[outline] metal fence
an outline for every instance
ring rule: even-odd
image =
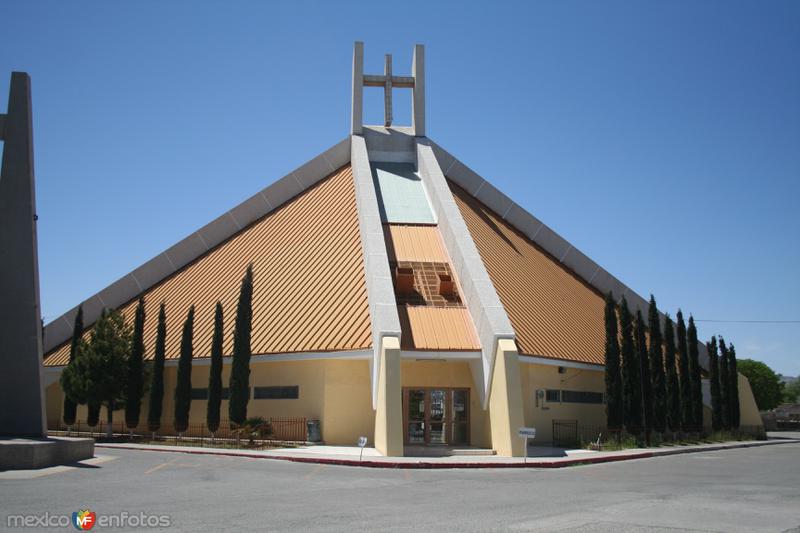
[[[114,440],[157,441],[204,446],[216,446],[265,447],[308,443],[308,426],[306,418],[294,418],[274,417],[266,419],[271,430],[252,434],[234,429],[228,420],[221,420],[218,430],[212,434],[205,423],[190,424],[179,436],[172,425],[163,426],[154,432],[149,431],[146,424],[141,424],[131,432],[123,420],[112,422],[112,432]],[[101,420],[95,427],[90,427],[85,420],[78,420],[69,428],[61,421],[49,424],[49,432],[55,434],[67,434],[75,436],[89,436],[102,439],[107,436],[107,423]]]
[[[554,447],[567,448],[576,448],[580,445],[579,438],[579,426],[577,420],[552,420],[552,438]]]
[[[642,441],[641,445],[645,445],[645,436],[643,431],[629,432],[622,434],[611,434],[605,426],[579,424],[577,420],[552,420],[552,439],[554,447],[567,448],[584,448],[599,441],[601,445],[618,439],[622,437],[629,439]],[[761,440],[766,439],[766,434],[763,426],[741,426],[735,429],[713,431],[709,428],[693,432],[670,432],[658,433],[650,431],[650,445],[671,444],[683,444],[711,439],[718,440]]]

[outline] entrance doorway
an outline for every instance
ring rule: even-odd
[[[469,389],[453,388],[437,388],[405,387],[403,393],[404,443],[412,445],[469,445]]]

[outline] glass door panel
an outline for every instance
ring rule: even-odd
[[[468,428],[469,412],[468,414],[469,402],[468,391],[464,390],[452,390],[452,403],[453,407],[452,412],[452,433],[451,444],[458,445],[464,445],[468,443]]]
[[[425,390],[408,390],[408,442],[412,444],[425,444],[426,440],[425,436],[426,428],[426,411]]]
[[[406,388],[404,392],[405,405],[404,412],[406,429],[405,440],[407,444],[442,445],[469,445],[469,391],[465,389],[448,389]]]
[[[448,397],[449,395],[447,390],[434,389],[430,391],[430,408],[429,415],[430,429],[428,444],[447,444],[446,427],[446,423],[448,416]]]

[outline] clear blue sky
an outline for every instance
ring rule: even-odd
[[[63,2],[7,1],[0,3],[0,99],[4,99],[11,70],[24,70],[32,75],[43,314],[51,320],[348,134],[352,41],[365,40],[367,71],[381,72],[383,53],[393,53],[396,73],[409,72],[412,44],[426,44],[428,134],[642,295],[655,294],[661,308],[674,314],[679,306],[701,320],[800,320],[800,3],[792,1],[748,2],[481,2],[314,3],[296,2]],[[736,344],[739,356],[763,360],[784,374],[800,375],[800,324],[764,325],[702,322],[700,336],[721,334]],[[380,91],[371,90],[365,116],[372,123],[381,122]],[[409,120],[408,105],[396,110],[400,122]],[[411,97],[396,93],[401,104]]]

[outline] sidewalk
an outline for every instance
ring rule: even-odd
[[[122,449],[255,458],[291,461],[295,462],[382,468],[427,469],[478,468],[559,468],[577,465],[602,463],[683,454],[794,443],[800,443],[800,439],[779,438],[763,441],[733,442],[685,446],[666,447],[605,452],[582,450],[564,450],[563,455],[555,457],[543,457],[515,458],[487,456],[411,457],[385,457],[373,448],[364,448],[363,458],[359,460],[359,448],[342,446],[319,446],[266,450],[238,450],[184,446],[149,445],[131,443],[98,443],[95,448]]]

